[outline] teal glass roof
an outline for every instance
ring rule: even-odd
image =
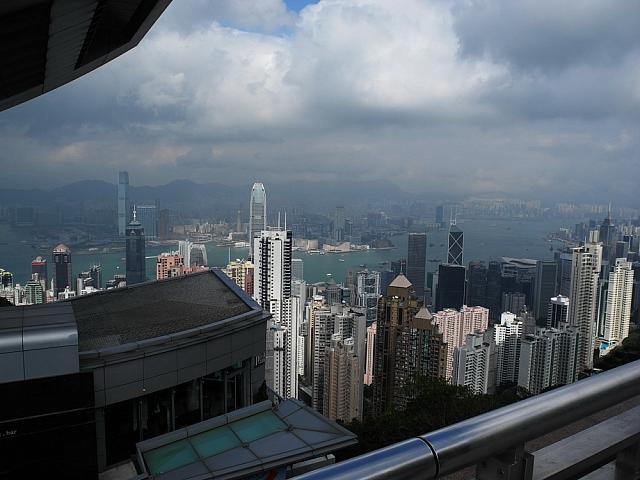
[[[205,459],[251,442],[264,438],[277,432],[287,430],[287,424],[274,414],[271,409],[257,414],[231,422],[226,425],[211,429],[194,436],[165,445],[145,452],[143,456],[151,474],[158,475],[192,463],[200,459]]]
[[[356,442],[356,436],[336,423],[321,415],[297,400],[289,399],[277,405],[267,401],[138,443],[137,448],[139,463],[144,470],[142,478],[152,477],[158,480],[170,480],[195,477],[202,479],[223,477],[229,479],[243,478],[302,461],[343,448]]]

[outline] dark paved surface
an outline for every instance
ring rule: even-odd
[[[71,302],[78,326],[79,342],[79,350],[84,351],[120,345],[171,334],[217,322],[249,311],[250,307],[212,272],[206,271],[161,281],[147,283],[120,289],[115,289],[92,295],[74,298]]]

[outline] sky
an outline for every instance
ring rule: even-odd
[[[378,0],[174,0],[139,46],[109,64],[57,90],[0,114],[0,167],[6,184],[21,188],[52,187],[82,179],[116,180],[118,170],[129,170],[132,184],[163,184],[175,178],[243,185],[254,181],[275,182],[351,180],[356,181],[387,180],[410,192],[460,196],[505,196],[593,202],[610,200],[637,207],[640,159],[640,0],[587,0],[560,2],[548,0],[462,0],[458,1]]]

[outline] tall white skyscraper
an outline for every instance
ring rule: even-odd
[[[303,308],[300,297],[292,294],[292,276],[291,272],[292,246],[292,232],[284,230],[261,231],[259,238],[254,238],[255,265],[254,274],[254,298],[263,308],[272,314],[267,333],[266,370],[265,375],[268,386],[283,398],[297,397],[298,387],[298,342]]]
[[[266,193],[263,183],[257,182],[252,187],[250,199],[249,228],[250,258],[254,259],[254,239],[260,237],[261,232],[267,229]]]
[[[519,362],[518,377],[518,386],[530,394],[535,395],[550,387],[569,384],[576,380],[576,355],[579,344],[579,336],[578,329],[565,325],[560,329],[540,329],[535,335],[528,335],[522,339]]]
[[[127,171],[119,172],[118,193],[118,230],[119,236],[125,236],[125,231],[130,219],[129,187],[129,175]]]
[[[569,324],[578,329],[580,336],[577,363],[577,371],[590,370],[593,366],[593,357],[595,341],[595,325],[597,312],[598,282],[601,267],[602,249],[602,244],[588,243],[583,246],[572,249],[572,262],[569,313]]]
[[[494,326],[494,340],[497,351],[497,370],[496,385],[515,383],[518,378],[518,371],[522,336],[524,331],[524,323],[518,320],[515,314],[508,312],[504,312],[501,316],[501,323]]]
[[[606,307],[604,335],[600,347],[600,354],[605,354],[627,337],[629,333],[629,323],[631,315],[631,308],[633,291],[634,271],[631,263],[622,258],[617,258],[612,270],[609,275],[609,284]]]
[[[484,335],[480,333],[472,333],[466,336],[465,344],[454,350],[454,361],[452,383],[456,385],[468,386],[475,394],[487,394],[489,387],[489,376],[490,358],[492,345],[484,341]]]

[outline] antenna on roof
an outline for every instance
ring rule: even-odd
[[[281,224],[281,214],[282,213],[278,212],[278,219],[277,226],[278,230],[280,230]]]
[[[137,208],[134,204],[133,213],[133,221],[136,222],[137,220],[137,212],[136,208]]]
[[[286,232],[287,226],[287,214],[285,209],[284,216],[284,229]]]

